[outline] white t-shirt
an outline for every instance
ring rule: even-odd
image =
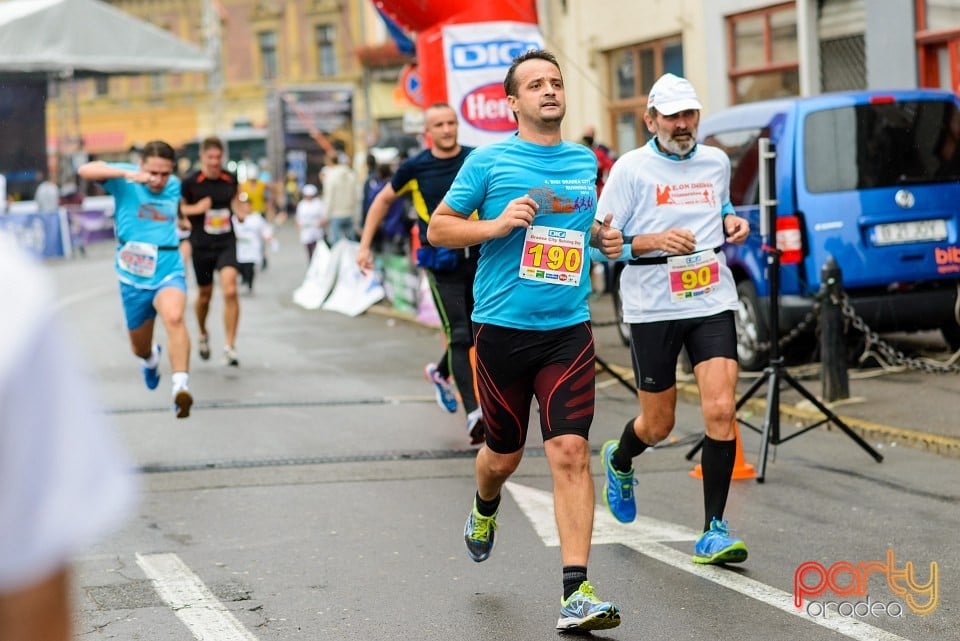
[[[319,241],[323,236],[322,224],[327,220],[326,207],[324,201],[316,197],[302,199],[297,205],[295,217],[300,230],[300,243],[305,244]]]
[[[264,241],[272,236],[270,225],[260,213],[252,212],[247,214],[242,222],[235,216],[233,216],[233,226],[235,231],[237,260],[241,263],[259,263],[263,261]]]
[[[135,486],[129,463],[107,425],[103,413],[94,405],[92,389],[80,371],[55,316],[51,288],[38,267],[9,243],[0,238],[0,279],[4,284],[5,307],[16,312],[0,315],[0,524],[0,593],[19,590],[52,574],[97,537],[119,524],[132,504]]]
[[[682,160],[661,154],[652,142],[626,153],[615,163],[599,199],[596,218],[601,222],[607,213],[613,213],[612,227],[621,230],[624,236],[659,233],[675,227],[691,230],[695,236],[698,255],[673,259],[670,264],[628,265],[622,273],[620,284],[624,322],[641,323],[709,316],[738,307],[735,283],[722,253],[714,253],[725,241],[721,212],[729,197],[730,162],[720,149],[699,144],[692,156]],[[644,256],[665,256],[663,252],[655,251]]]

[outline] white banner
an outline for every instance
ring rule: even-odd
[[[528,50],[543,48],[543,39],[536,24],[503,21],[448,25],[442,28],[448,102],[457,112],[459,117],[459,140],[462,144],[477,146],[501,140],[517,128],[509,109],[503,87],[503,80],[514,57]]]
[[[364,275],[356,264],[356,259],[359,243],[342,239],[330,249],[324,242],[318,242],[315,252],[302,285],[293,292],[293,302],[306,309],[322,309],[352,316],[361,314],[374,304],[384,298],[385,294],[383,287],[373,272]]]

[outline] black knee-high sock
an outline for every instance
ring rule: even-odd
[[[727,499],[735,462],[736,448],[736,440],[720,441],[705,436],[702,451],[701,468],[702,466],[705,515],[704,531],[708,530],[713,517],[721,521]]]
[[[583,581],[587,580],[587,566],[563,566],[563,598],[565,600],[579,588]]]
[[[614,468],[621,472],[629,472],[632,468],[632,459],[639,455],[648,448],[648,445],[642,442],[636,434],[634,430],[634,419],[630,419],[626,424],[617,449],[612,457],[612,463]]]

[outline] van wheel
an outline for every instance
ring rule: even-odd
[[[759,304],[755,288],[750,281],[745,280],[737,283],[738,305],[735,315],[735,320],[737,335],[737,348],[738,358],[741,368],[748,371],[760,371],[766,363],[767,350],[761,349],[759,345],[767,341],[769,332],[759,312]]]
[[[630,328],[629,324],[623,321],[623,305],[620,293],[620,276],[623,270],[623,266],[620,262],[612,266],[613,272],[610,286],[611,296],[615,314],[618,334],[624,346],[630,346]]]
[[[942,326],[940,329],[942,335],[951,350],[955,352],[960,349],[960,325],[954,322],[952,322]]]

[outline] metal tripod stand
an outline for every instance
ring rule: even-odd
[[[760,155],[761,234],[766,245],[769,285],[769,315],[770,339],[769,361],[762,374],[748,389],[735,404],[737,411],[766,384],[767,388],[765,418],[761,429],[737,418],[738,422],[761,435],[761,445],[757,470],[757,482],[764,482],[769,445],[779,445],[827,423],[833,423],[879,463],[884,458],[848,426],[834,413],[786,371],[778,343],[779,329],[779,307],[781,255],[776,246],[776,200],[769,195],[776,152],[768,139],[762,137],[759,141]],[[780,392],[783,382],[792,388],[817,408],[824,415],[823,419],[786,436],[782,435],[780,427]],[[690,461],[703,444],[703,438],[687,453],[686,458]]]

